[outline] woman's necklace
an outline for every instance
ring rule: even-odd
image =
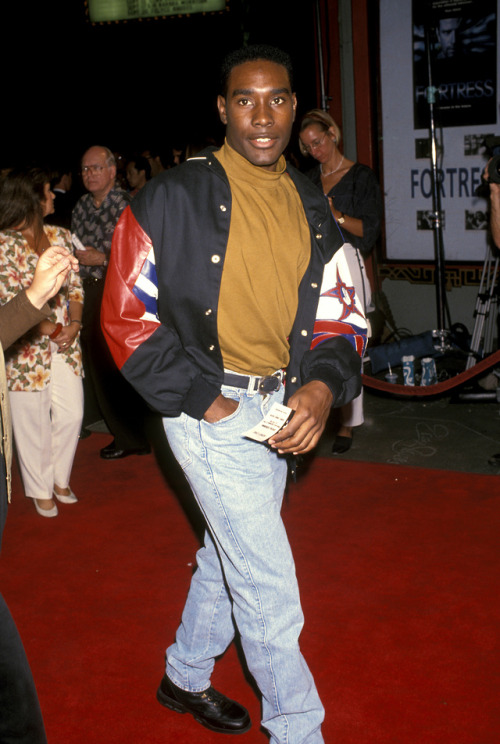
[[[339,170],[344,160],[343,154],[339,163],[336,168],[326,173],[323,172],[322,164],[320,167],[321,175],[324,177],[326,177],[333,174]]]

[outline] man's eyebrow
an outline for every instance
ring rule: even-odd
[[[243,95],[250,96],[255,93],[255,89],[235,89],[231,95],[232,98]],[[270,93],[273,96],[281,94],[286,94],[291,95],[290,91],[287,87],[284,87],[271,90]]]

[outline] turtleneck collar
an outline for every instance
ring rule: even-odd
[[[226,139],[224,144],[219,151],[216,152],[216,156],[223,166],[228,176],[235,180],[244,181],[256,187],[263,188],[271,188],[275,186],[277,182],[286,172],[286,161],[282,154],[278,161],[276,170],[272,171],[259,166],[255,166],[228,144]]]

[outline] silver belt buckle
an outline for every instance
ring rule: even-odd
[[[260,380],[258,388],[259,393],[263,395],[267,395],[276,392],[280,389],[281,385],[281,376],[280,372],[275,374],[262,377]]]

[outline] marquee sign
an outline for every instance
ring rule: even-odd
[[[211,13],[224,11],[226,7],[226,0],[88,0],[88,10],[90,21],[94,23],[105,23],[141,19],[194,14],[199,13]]]

